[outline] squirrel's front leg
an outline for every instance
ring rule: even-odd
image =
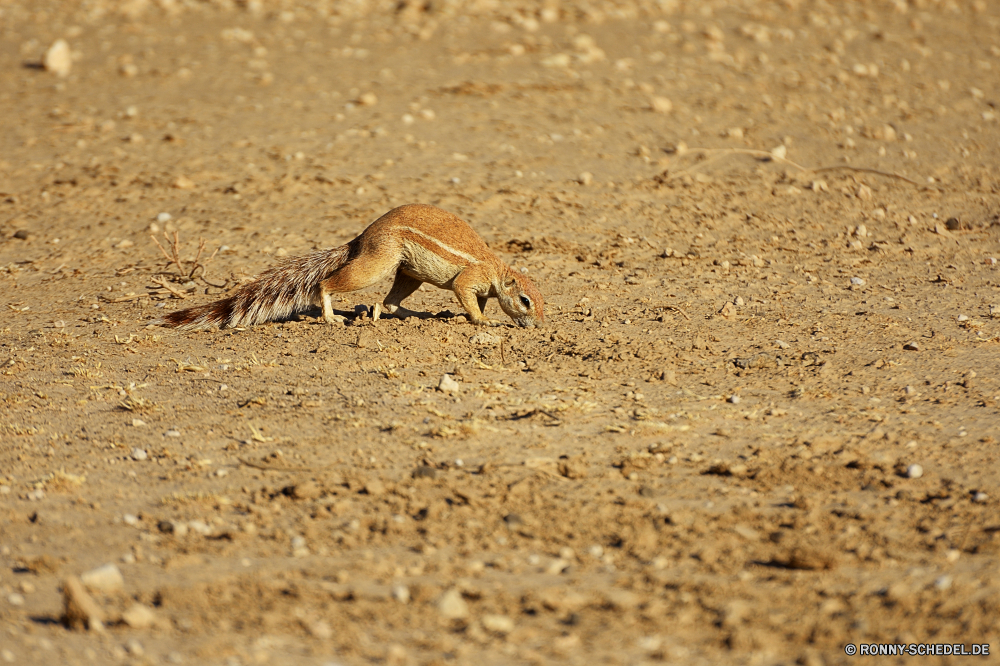
[[[456,285],[455,292],[460,303],[467,313],[471,324],[483,326],[500,326],[502,323],[488,318],[483,314],[479,304],[479,299],[474,289],[466,288],[461,288]]]

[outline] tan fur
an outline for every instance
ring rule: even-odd
[[[232,296],[209,304],[170,313],[153,324],[186,329],[245,326],[288,317],[314,303],[320,304],[327,324],[344,320],[333,313],[331,294],[360,290],[394,274],[394,284],[382,304],[387,312],[396,314],[402,301],[424,282],[453,291],[473,324],[498,325],[482,313],[488,299],[496,298],[501,308],[520,326],[531,327],[544,322],[543,299],[531,280],[508,266],[495,255],[468,224],[452,214],[432,206],[412,204],[393,209],[378,219],[347,245],[287,259],[238,289]],[[373,318],[377,319],[381,309],[377,304],[373,309]]]

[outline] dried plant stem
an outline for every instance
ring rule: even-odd
[[[774,154],[768,151],[749,149],[725,149],[689,148],[680,154],[694,153],[714,156],[705,161],[666,175],[664,179],[668,180],[706,165],[732,154],[743,154],[786,164],[806,173],[817,173],[826,171],[843,170],[862,173],[868,173],[898,179],[921,188],[921,184],[900,174],[862,167],[855,167],[847,165],[841,165],[813,168],[803,166],[788,159]]]
[[[193,279],[199,268],[202,272],[201,278],[213,286],[217,286],[204,279],[207,271],[207,266],[216,256],[221,248],[217,248],[202,264],[201,258],[206,246],[205,238],[199,238],[199,244],[197,252],[192,262],[191,269],[187,270],[180,257],[179,234],[175,230],[172,241],[166,231],[163,237],[170,243],[170,252],[168,252],[153,234],[151,237],[166,259],[168,267],[172,264],[177,266],[179,273]]]
[[[165,280],[160,278],[152,278],[151,281],[156,284],[167,290],[176,296],[181,299],[186,299],[187,295],[173,287]]]

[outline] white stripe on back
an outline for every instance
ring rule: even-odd
[[[454,255],[462,258],[475,265],[481,262],[470,254],[458,250],[425,233],[411,227],[400,227],[430,241],[450,253]]]

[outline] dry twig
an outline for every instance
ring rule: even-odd
[[[172,264],[177,266],[180,275],[185,276],[189,279],[193,279],[200,268],[203,273],[200,277],[212,286],[218,286],[207,281],[204,276],[207,271],[207,266],[216,256],[221,248],[217,248],[202,264],[201,260],[206,244],[205,238],[199,238],[199,244],[197,252],[192,262],[191,267],[188,271],[180,257],[179,240],[179,233],[175,230],[172,241],[166,231],[163,236],[170,244],[170,253],[165,249],[153,234],[151,237],[166,259],[168,267]]]
[[[868,168],[845,165],[841,165],[813,168],[807,167],[768,151],[749,149],[728,148],[724,149],[694,148],[688,148],[682,154],[692,153],[713,156],[702,162],[672,173],[665,173],[662,177],[665,181],[699,168],[732,154],[743,154],[787,164],[806,173],[817,173],[826,171],[843,170],[862,173],[868,173],[901,180],[918,187],[923,185],[900,174]]]
[[[258,463],[242,458],[237,458],[238,461],[244,465],[257,469],[267,471],[298,472],[306,472],[315,471],[314,469],[303,467],[291,467],[267,465]]]
[[[684,320],[690,321],[690,316],[681,308],[677,306],[669,305],[665,305],[663,309],[676,312],[682,315],[686,319]]]
[[[167,290],[176,296],[181,299],[186,299],[187,295],[173,287],[164,279],[160,278],[152,278],[151,281],[156,284]]]

